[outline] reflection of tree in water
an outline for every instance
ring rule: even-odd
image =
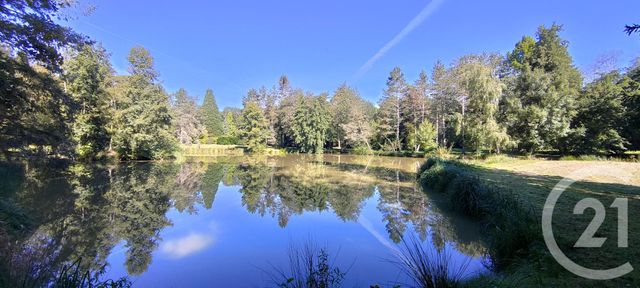
[[[126,266],[129,274],[138,275],[145,271],[151,262],[151,253],[157,248],[160,230],[171,224],[165,215],[170,206],[169,197],[169,190],[174,184],[171,174],[175,173],[171,166],[165,165],[127,165],[118,169],[111,185],[111,189],[105,196],[113,207],[117,207],[112,214],[115,233],[122,239],[126,241]]]
[[[76,196],[74,209],[68,213],[64,220],[64,230],[59,232],[64,234],[65,242],[69,244],[63,246],[63,254],[70,253],[65,258],[82,260],[81,266],[86,269],[97,270],[103,268],[112,247],[116,245],[118,240],[111,229],[106,228],[112,226],[111,210],[114,208],[109,205],[108,200],[104,197],[110,188],[111,175],[105,167],[97,166],[76,165],[70,169],[74,176],[69,179],[73,186],[73,191]]]
[[[201,188],[204,174],[207,168],[203,163],[183,163],[178,169],[175,179],[175,186],[171,193],[171,198],[174,208],[180,212],[186,211],[190,214],[196,213],[197,209],[195,205],[198,203],[202,203],[201,195],[197,193]]]
[[[364,200],[372,195],[373,186],[360,183],[350,184],[345,178],[338,182],[327,171],[325,165],[308,161],[297,161],[293,163],[256,163],[239,165],[235,171],[242,188],[241,189],[243,203],[248,211],[262,215],[269,214],[277,218],[281,227],[286,226],[291,215],[303,213],[307,211],[324,211],[331,207],[338,217],[344,220],[356,220]]]
[[[211,209],[221,181],[223,180],[225,173],[225,165],[220,164],[216,163],[212,163],[206,166],[206,170],[203,176],[202,181],[201,191],[203,203],[206,209]]]
[[[429,220],[429,226],[431,234],[431,240],[435,247],[441,252],[444,248],[446,243],[450,243],[454,245],[459,252],[475,257],[479,257],[485,254],[485,250],[482,239],[480,237],[478,224],[463,218],[455,217],[452,212],[447,209],[441,209],[437,207],[439,205],[430,205],[430,208],[433,213]]]
[[[422,240],[426,239],[426,235],[428,224],[428,211],[427,198],[419,187],[414,183],[401,183],[399,173],[397,172],[396,183],[385,183],[378,185],[378,191],[380,195],[379,202],[377,207],[383,215],[389,236],[395,243],[399,243],[406,229],[407,223],[412,223],[415,231]]]
[[[29,222],[34,223],[33,229],[24,228],[12,233],[9,227],[1,225],[0,234],[11,234],[5,238],[3,245],[0,282],[3,278],[6,284],[18,278],[35,279],[42,285],[52,280],[51,275],[65,265],[79,261],[80,269],[98,273],[103,272],[107,258],[114,246],[121,240],[126,241],[127,253],[126,267],[131,274],[140,274],[146,270],[151,261],[151,253],[156,249],[159,239],[159,231],[171,223],[164,215],[170,207],[169,192],[174,186],[175,169],[170,165],[133,164],[116,167],[90,166],[77,165],[67,169],[58,166],[36,165],[21,167],[25,172],[18,191],[9,196],[16,202],[15,214],[23,213],[30,216]],[[31,270],[19,272],[20,263],[42,263],[42,271],[35,273]],[[39,255],[34,255],[33,251],[38,251]]]
[[[160,241],[159,232],[171,223],[165,215],[172,205],[179,211],[196,212],[198,203],[211,210],[221,181],[225,185],[240,185],[242,205],[253,214],[276,216],[281,227],[286,226],[292,216],[311,211],[324,211],[331,209],[342,221],[357,221],[366,199],[373,196],[376,189],[380,193],[377,208],[382,214],[391,239],[397,242],[410,225],[423,240],[430,230],[434,243],[455,242],[460,251],[473,255],[480,255],[481,248],[476,238],[468,238],[449,217],[432,205],[426,195],[415,183],[415,174],[398,162],[382,162],[377,158],[324,157],[296,157],[260,158],[203,163],[186,163],[179,165],[163,163],[132,164],[109,167],[76,165],[67,169],[56,166],[34,165],[27,167],[19,166],[15,183],[4,184],[0,192],[7,201],[13,201],[18,210],[29,216],[30,221],[25,221],[21,233],[14,233],[7,227],[0,231],[0,238],[12,238],[5,247],[13,246],[15,251],[32,251],[37,250],[49,255],[30,255],[40,258],[43,266],[58,267],[81,258],[83,268],[99,272],[105,267],[106,259],[115,245],[124,239],[126,248],[126,267],[130,274],[142,274],[152,261],[151,256]],[[6,257],[0,257],[4,259],[0,267],[2,275],[9,275]],[[12,252],[27,258],[26,253]],[[16,256],[7,261],[16,262]]]

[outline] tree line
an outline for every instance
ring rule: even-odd
[[[226,112],[229,117],[240,121],[224,121],[223,128],[230,124],[241,129],[222,129],[237,132],[223,136],[239,136],[238,140],[256,150],[269,146],[288,148],[303,152],[318,152],[344,149],[399,151],[429,151],[438,147],[455,147],[474,152],[500,152],[533,153],[544,151],[556,151],[563,154],[619,154],[630,149],[640,149],[639,97],[640,93],[640,60],[627,69],[599,72],[594,80],[585,84],[583,75],[575,66],[568,50],[568,42],[560,37],[561,26],[555,24],[550,27],[541,26],[534,37],[525,35],[507,55],[485,53],[461,56],[448,66],[438,61],[429,74],[423,70],[413,83],[408,82],[400,68],[394,68],[388,76],[382,98],[375,105],[363,99],[355,89],[343,83],[330,95],[324,93],[317,95],[292,88],[287,77],[283,75],[272,89],[263,88],[250,90],[244,98],[243,109]]]
[[[15,0],[4,4],[0,17],[7,25],[0,26],[0,88],[4,91],[0,95],[0,148],[6,156],[59,156],[83,159],[114,157],[121,159],[162,159],[171,157],[181,144],[209,143],[246,145],[252,152],[274,147],[309,153],[321,153],[325,151],[429,151],[440,147],[459,148],[463,151],[535,153],[541,151],[557,151],[564,154],[618,154],[630,149],[640,149],[640,100],[640,60],[627,69],[602,73],[592,82],[585,84],[568,51],[568,43],[560,37],[561,26],[540,27],[535,37],[524,36],[507,55],[483,53],[462,56],[448,65],[438,61],[429,74],[423,70],[414,82],[408,82],[400,68],[394,68],[390,73],[381,99],[375,104],[366,100],[352,87],[342,83],[333,93],[314,94],[292,86],[287,76],[282,76],[272,88],[250,89],[244,97],[242,109],[229,108],[219,111],[213,91],[208,89],[201,106],[183,88],[170,95],[163,88],[149,51],[142,47],[133,47],[128,56],[128,75],[117,75],[111,67],[108,53],[101,46],[52,20],[66,4],[50,1],[31,2]]]

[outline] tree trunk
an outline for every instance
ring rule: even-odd
[[[440,143],[440,132],[439,125],[440,117],[437,113],[436,116],[436,134],[436,144],[439,145]]]
[[[396,147],[397,145],[396,149],[399,151],[401,150],[399,137],[400,131],[400,98],[398,97],[396,97]]]

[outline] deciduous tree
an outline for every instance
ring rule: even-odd
[[[122,94],[118,96],[117,112],[114,120],[116,129],[113,136],[113,146],[122,159],[160,159],[169,157],[175,149],[175,137],[171,127],[172,119],[169,110],[169,97],[157,81],[158,74],[153,67],[153,59],[148,50],[142,47],[134,47],[131,51],[128,58],[130,64],[129,71],[131,75],[126,78],[119,90]]]

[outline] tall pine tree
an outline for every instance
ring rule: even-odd
[[[384,91],[384,95],[379,104],[380,107],[378,113],[378,126],[380,137],[384,141],[383,145],[387,147],[391,150],[397,151],[402,149],[401,137],[401,125],[403,120],[402,113],[402,105],[401,100],[407,89],[403,73],[399,67],[395,67],[390,74],[387,80],[387,87]]]
[[[224,134],[223,127],[223,119],[218,107],[213,91],[210,89],[208,89],[205,94],[202,106],[200,109],[200,114],[204,125],[207,131],[208,136],[216,138],[221,136]]]

